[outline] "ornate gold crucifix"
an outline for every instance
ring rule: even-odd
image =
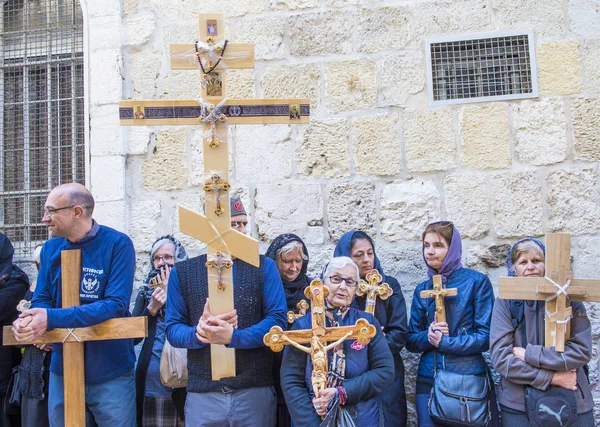
[[[442,276],[440,275],[436,275],[432,277],[433,283],[433,290],[425,290],[420,293],[421,298],[434,298],[435,300],[437,322],[446,322],[446,312],[445,307],[444,298],[448,296],[456,296],[459,291],[455,288],[447,288],[443,287]]]
[[[298,309],[298,313],[297,314],[292,310],[288,311],[287,315],[288,323],[291,323],[290,324],[294,323],[297,318],[303,317],[306,313],[309,307],[309,305],[307,301],[303,299],[296,304],[296,308]]]
[[[384,301],[394,293],[388,283],[382,283],[383,278],[377,269],[372,269],[365,277],[367,281],[361,280],[357,290],[357,296],[362,296],[366,295],[366,299],[365,312],[373,314],[375,313],[376,298],[378,297]]]

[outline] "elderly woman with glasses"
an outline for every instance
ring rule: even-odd
[[[178,415],[173,399],[185,401],[183,396],[172,396],[175,390],[162,384],[160,378],[160,359],[165,341],[165,306],[167,294],[167,285],[171,269],[177,262],[187,259],[187,254],[185,249],[179,241],[170,235],[165,235],[157,239],[153,244],[150,251],[150,269],[138,294],[132,314],[134,316],[148,316],[148,336],[144,340],[136,368],[137,412],[138,426],[151,426],[162,427],[183,425],[183,421]],[[178,393],[184,393],[184,389],[176,389]]]
[[[322,278],[329,292],[325,302],[327,327],[354,325],[358,319],[364,318],[377,327],[377,333],[365,347],[352,340],[348,340],[335,347],[327,353],[329,370],[326,381],[326,388],[320,393],[320,397],[316,398],[313,391],[311,377],[312,367],[310,356],[299,349],[289,346],[285,349],[281,371],[281,384],[294,426],[320,426],[321,416],[325,416],[330,402],[335,397],[361,427],[375,427],[383,426],[383,414],[381,408],[380,394],[390,386],[394,377],[394,361],[380,326],[376,319],[371,315],[351,307],[359,280],[359,269],[349,257],[336,257],[325,267]],[[312,322],[311,314],[307,314],[296,321],[291,329],[310,329]]]

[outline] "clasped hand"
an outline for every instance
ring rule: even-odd
[[[226,345],[230,344],[232,337],[234,328],[237,328],[238,322],[237,309],[224,314],[213,316],[210,312],[210,307],[208,298],[207,298],[202,316],[200,318],[196,330],[196,338],[201,342],[205,344],[219,344]]]
[[[436,321],[432,322],[428,329],[428,340],[430,344],[437,348],[442,340],[443,335],[449,336],[449,328],[447,322],[438,322],[436,317]]]
[[[29,343],[43,335],[47,330],[47,310],[42,308],[34,308],[26,310],[20,314],[18,318],[13,322],[12,331],[17,341],[23,343]]]
[[[576,370],[572,370],[568,371],[558,371],[554,372],[551,382],[551,384],[557,386],[570,390],[577,391],[577,375]],[[513,347],[512,352],[514,356],[525,362],[525,357],[526,349],[522,347]]]
[[[327,408],[331,400],[335,395],[337,391],[336,388],[326,388],[319,392],[320,396],[312,399],[313,406],[316,412],[320,416],[325,416],[326,414]]]

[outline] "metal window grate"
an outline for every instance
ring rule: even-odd
[[[3,3],[0,27],[0,113],[3,123],[0,140],[0,230],[9,236],[15,247],[15,256],[30,256],[36,244],[47,239],[47,231],[41,220],[45,198],[50,189],[59,184],[73,181],[85,184],[84,91],[83,28],[82,12],[78,0],[8,0]]]
[[[442,104],[528,98],[537,96],[537,83],[533,50],[533,33],[463,39],[427,41],[427,50],[431,105]]]

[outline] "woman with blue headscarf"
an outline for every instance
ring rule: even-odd
[[[546,402],[545,413],[536,411],[536,420],[548,426],[557,425],[568,425],[569,412],[576,406],[577,417],[576,426],[594,426],[593,408],[594,404],[585,368],[592,355],[592,341],[591,326],[583,302],[572,302],[571,335],[565,344],[565,352],[559,353],[553,347],[545,349],[545,301],[526,301],[498,299],[495,304],[492,317],[492,330],[490,338],[490,354],[494,368],[501,376],[498,397],[504,426],[518,427],[532,425],[526,412],[526,386],[539,390],[545,391],[555,387],[563,388],[560,393],[572,394],[573,407],[568,410],[563,405],[553,408],[551,403]],[[529,277],[545,277],[545,245],[535,238],[525,238],[515,243],[509,251],[506,260],[508,276]]]
[[[385,426],[405,426],[407,421],[406,395],[404,385],[404,367],[400,352],[407,342],[407,319],[405,299],[399,284],[395,278],[385,275],[375,251],[374,244],[369,235],[362,231],[352,230],[344,234],[340,239],[334,250],[334,257],[345,256],[350,257],[359,268],[360,279],[365,280],[365,276],[373,269],[378,270],[384,281],[393,289],[393,294],[386,300],[377,297],[375,308],[375,316],[382,327],[387,343],[394,358],[395,370],[394,382],[380,396],[382,404]],[[366,296],[356,296],[353,303],[354,307],[360,310],[365,310],[366,304]]]
[[[414,293],[408,330],[407,350],[421,354],[416,381],[416,404],[419,427],[428,427],[437,425],[431,419],[428,405],[434,381],[434,364],[446,370],[465,375],[487,376],[487,367],[481,352],[488,351],[491,316],[494,302],[492,286],[488,278],[480,273],[463,267],[461,262],[462,248],[460,234],[451,222],[443,221],[428,225],[422,235],[423,247],[423,256],[430,278],[417,286]],[[444,298],[447,322],[437,322],[434,298],[421,298],[421,291],[434,289],[432,279],[433,275],[441,275],[444,288],[457,288],[457,296]]]

